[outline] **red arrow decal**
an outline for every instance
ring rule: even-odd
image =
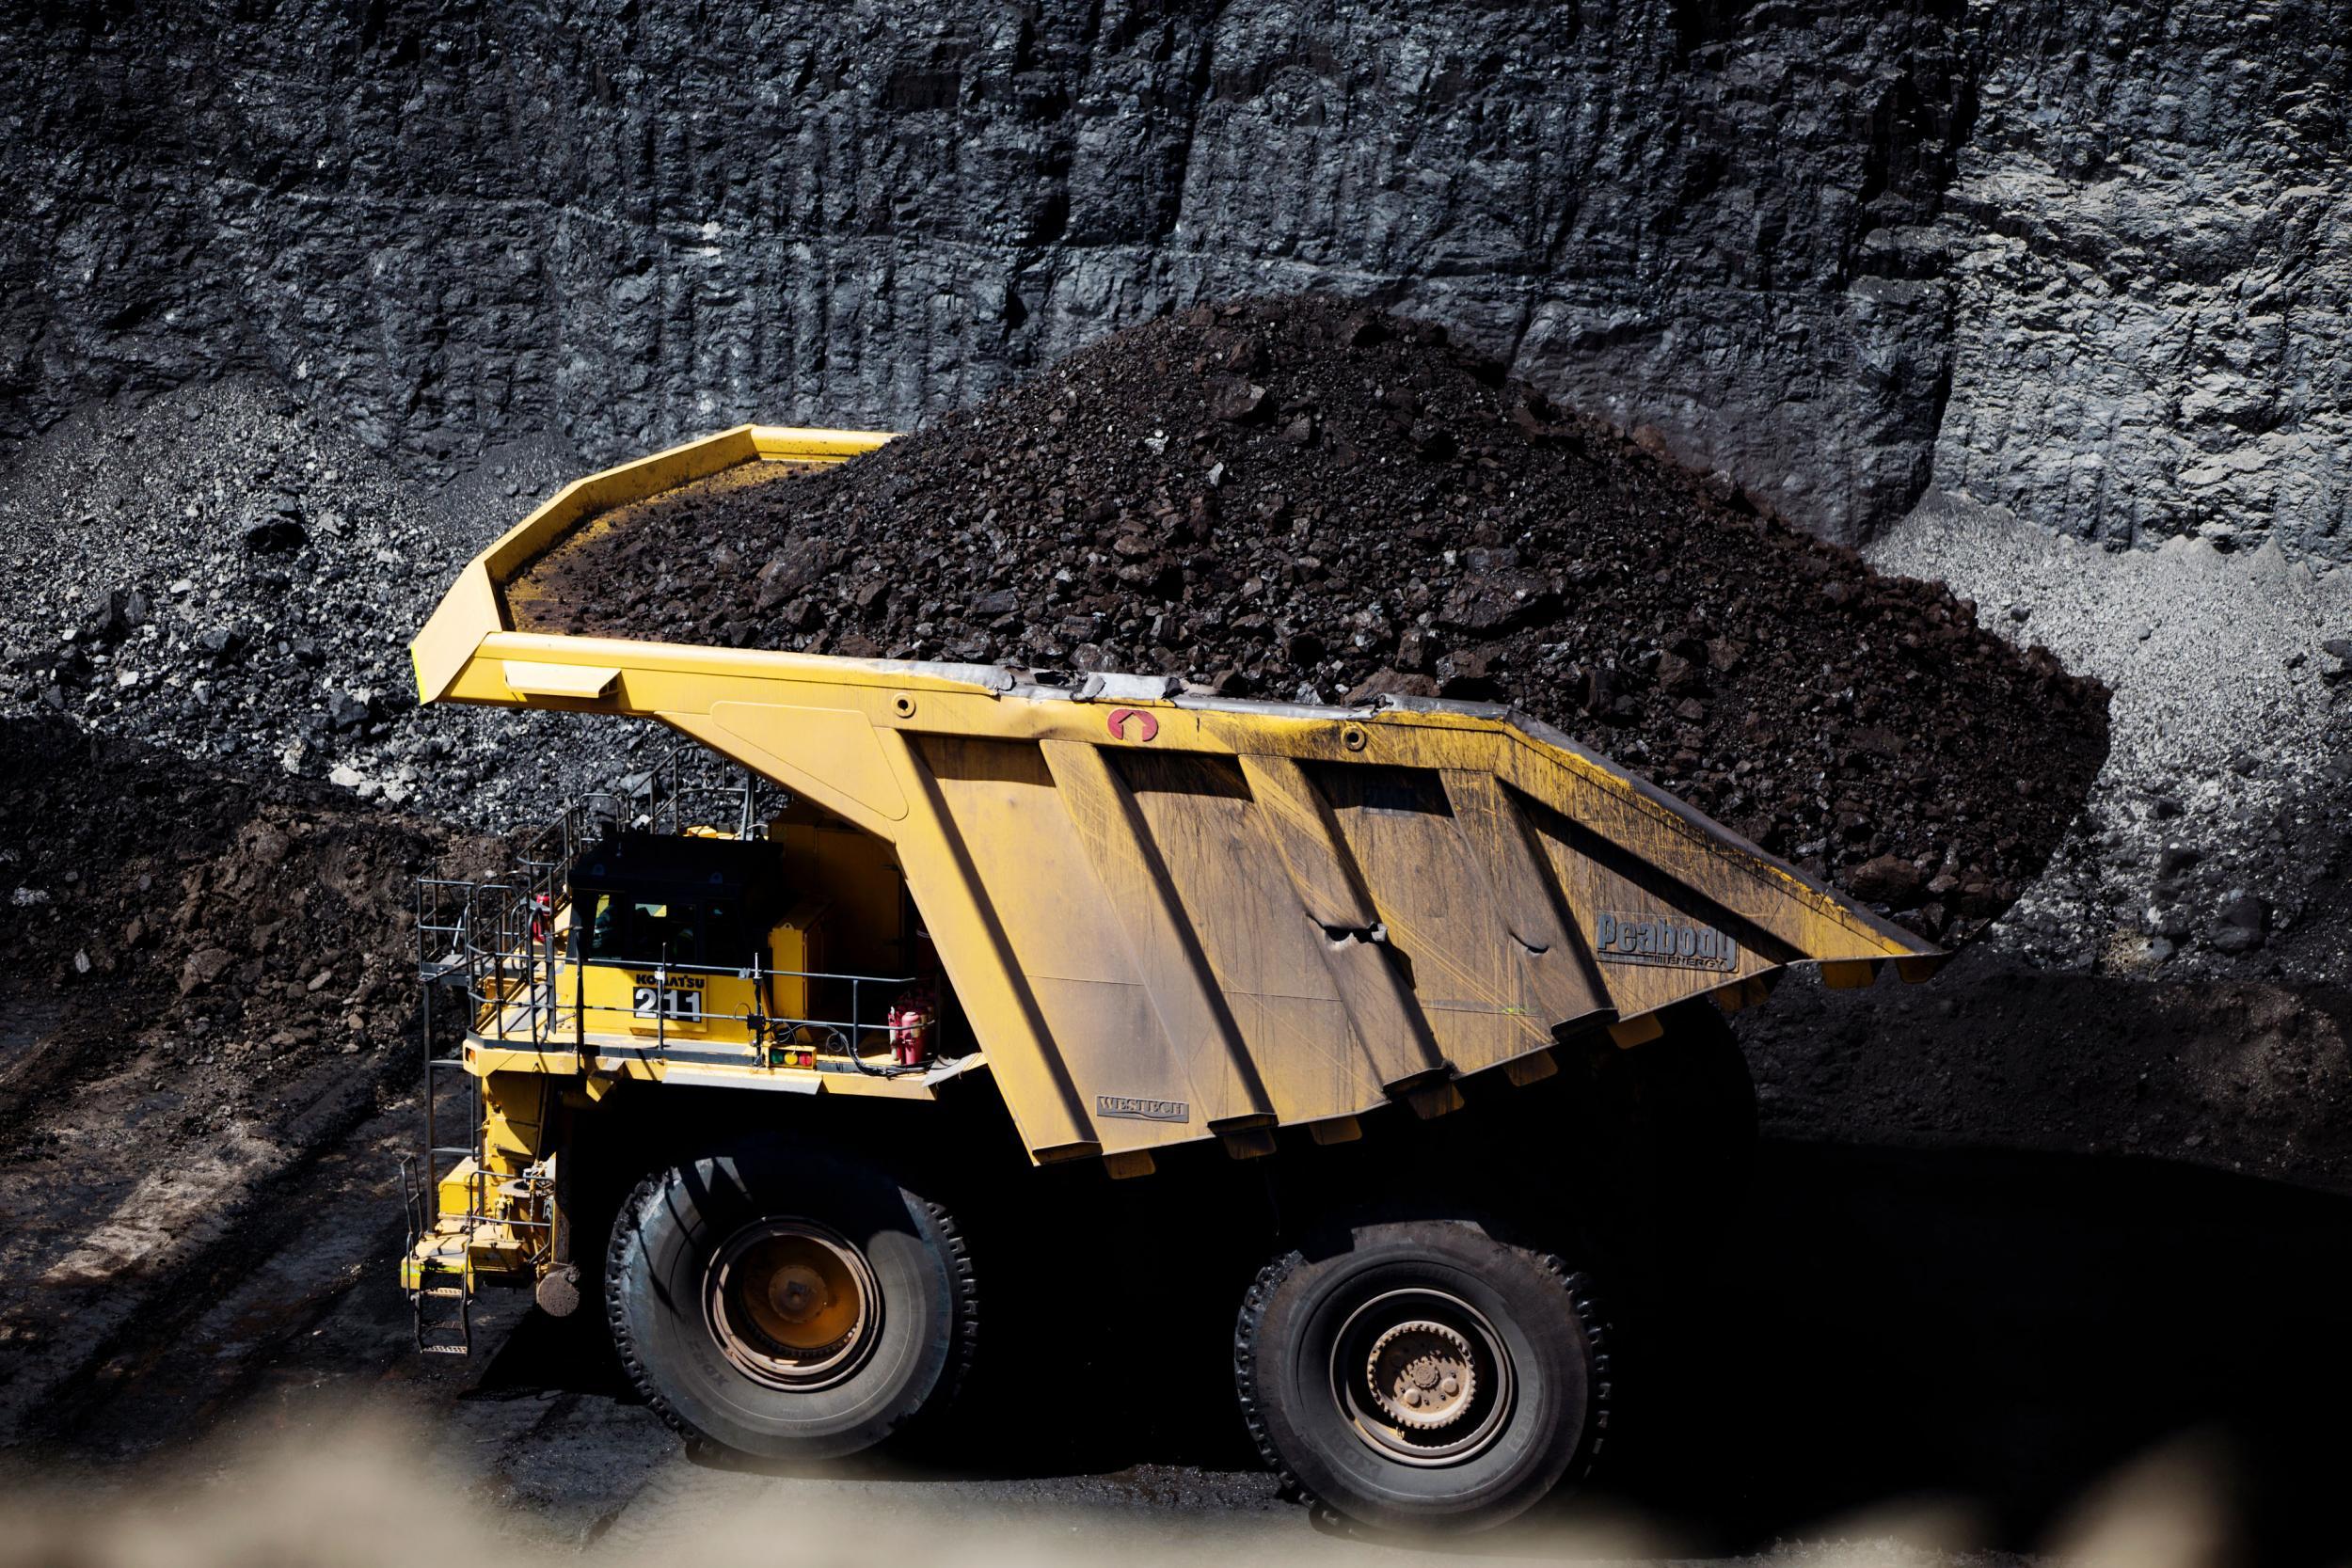
[[[1127,728],[1130,721],[1138,721],[1140,725],[1139,733],[1133,738],[1147,742],[1155,738],[1159,728],[1156,719],[1151,712],[1133,708],[1121,707],[1112,709],[1107,716],[1107,728],[1112,737],[1123,740],[1129,738]]]

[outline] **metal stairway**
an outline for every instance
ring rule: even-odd
[[[414,1277],[409,1287],[415,1346],[422,1354],[467,1355],[472,1349],[472,1275],[468,1255],[469,1233],[440,1236],[431,1252],[420,1252],[420,1242],[439,1234],[443,1181],[470,1161],[478,1172],[484,1114],[479,1080],[466,1072],[462,1053],[437,1054],[434,1028],[436,993],[453,982],[466,997],[471,899],[436,898],[434,886],[419,885],[417,934],[423,1064],[422,1098],[424,1155],[420,1182],[413,1161],[404,1158],[402,1167],[409,1232],[404,1256]],[[474,1146],[443,1143],[441,1130],[454,1114],[472,1132]],[[443,1104],[453,1094],[459,1104]]]

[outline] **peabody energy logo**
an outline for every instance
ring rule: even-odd
[[[1604,911],[1596,915],[1594,940],[1596,953],[1602,960],[1630,964],[1688,968],[1730,973],[1737,969],[1740,958],[1739,945],[1731,937],[1712,927],[1683,923],[1662,917],[1645,918],[1634,914]]]

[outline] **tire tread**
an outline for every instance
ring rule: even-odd
[[[1258,1338],[1266,1309],[1288,1276],[1305,1265],[1304,1254],[1294,1248],[1261,1268],[1245,1296],[1234,1336],[1234,1366],[1238,1399],[1249,1438],[1265,1465],[1277,1478],[1281,1497],[1330,1515],[1341,1513],[1331,1501],[1317,1495],[1286,1462],[1270,1436],[1255,1386]],[[1609,1328],[1590,1275],[1572,1269],[1557,1255],[1519,1249],[1562,1289],[1587,1338],[1591,1366],[1587,1418],[1578,1450],[1554,1490],[1573,1488],[1585,1482],[1594,1474],[1605,1447],[1613,1397]]]
[[[908,1193],[939,1229],[954,1300],[957,1343],[930,1398],[883,1432],[878,1442],[900,1440],[943,1418],[967,1381],[976,1353],[978,1323],[977,1280],[968,1243],[951,1214],[940,1203]],[[644,1178],[624,1201],[610,1234],[604,1266],[606,1317],[613,1347],[631,1386],[662,1421],[691,1446],[708,1441],[663,1395],[632,1340],[616,1282],[622,1267],[630,1229],[643,1205],[654,1199],[675,1173],[665,1168]]]

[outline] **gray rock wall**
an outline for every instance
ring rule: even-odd
[[[2352,152],[2344,117],[2352,8],[2339,4],[2199,2],[2049,8],[1971,6],[1979,107],[1947,203],[1954,311],[1952,392],[1935,451],[1934,484],[2072,534],[2119,543],[2191,532],[2234,548],[2269,537],[2325,561],[2352,558],[2346,517],[2346,452],[2352,452],[2352,354],[2345,328],[2352,293]]]
[[[0,24],[0,441],[18,440],[87,399],[262,369],[414,471],[459,467],[485,442],[554,432],[598,460],[746,418],[896,425],[966,400],[1110,328],[1203,296],[1316,287],[1370,294],[1446,321],[1538,382],[1832,536],[1858,539],[1901,514],[1933,483],[2068,531],[2123,539],[2212,521],[2338,554],[2342,277],[2341,7],[1980,5],[1472,4],[755,5],[743,0],[182,2],[50,10]]]

